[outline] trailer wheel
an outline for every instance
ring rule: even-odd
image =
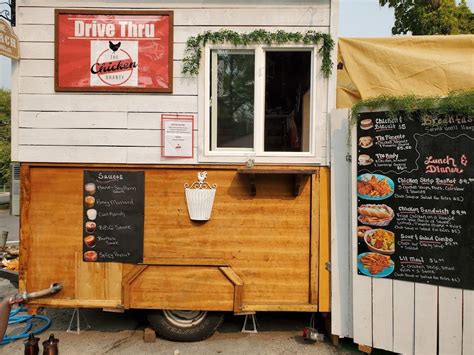
[[[158,336],[167,340],[183,342],[193,342],[203,340],[213,335],[223,322],[224,316],[223,312],[190,311],[174,310],[159,310],[148,315],[148,320],[150,324],[155,330]]]

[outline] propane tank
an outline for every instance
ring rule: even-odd
[[[58,344],[59,340],[54,337],[54,334],[51,334],[47,340],[43,342],[43,355],[58,355],[59,353],[58,348]]]
[[[28,339],[24,341],[24,347],[25,345],[24,354],[27,355],[38,355],[39,353],[39,345],[38,345],[40,338],[35,337],[33,333],[30,333]]]

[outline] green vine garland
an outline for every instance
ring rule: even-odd
[[[356,124],[358,115],[362,111],[366,110],[371,111],[382,109],[387,112],[388,116],[393,118],[397,116],[402,112],[406,118],[411,119],[414,112],[421,112],[420,117],[427,115],[436,117],[454,113],[461,114],[468,117],[474,117],[474,89],[467,91],[461,91],[453,92],[444,97],[431,96],[429,97],[422,97],[413,95],[401,96],[381,96],[360,101],[353,105],[350,116],[351,124]]]
[[[334,47],[334,42],[329,34],[312,31],[306,31],[305,33],[297,32],[288,32],[281,30],[275,32],[271,32],[261,29],[256,30],[248,33],[240,33],[230,30],[222,29],[218,31],[207,31],[194,37],[190,37],[186,44],[185,56],[183,60],[183,74],[190,75],[197,75],[199,71],[200,62],[202,54],[202,50],[205,45],[209,43],[215,44],[230,43],[236,46],[262,43],[267,45],[276,44],[297,43],[321,45],[319,52],[322,57],[322,63],[321,70],[326,78],[332,73],[332,67],[331,52]]]

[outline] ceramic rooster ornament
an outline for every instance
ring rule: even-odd
[[[204,184],[205,180],[207,177],[207,172],[205,171],[203,172],[198,172],[197,175],[198,179],[198,183],[201,185]]]

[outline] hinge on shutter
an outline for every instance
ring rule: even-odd
[[[326,270],[330,272],[331,272],[331,262],[326,262],[325,265]]]
[[[346,156],[346,160],[347,162],[351,162],[352,160],[352,155],[349,153],[347,153]]]

